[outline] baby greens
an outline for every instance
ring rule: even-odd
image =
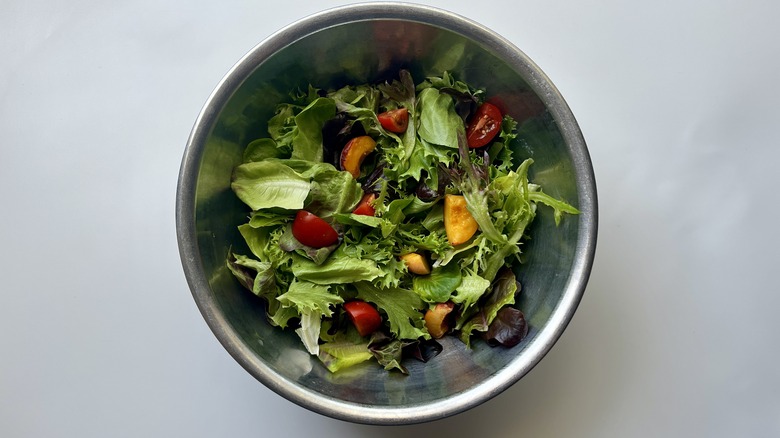
[[[564,213],[578,214],[575,208],[542,192],[540,187],[528,181],[529,158],[515,167],[509,143],[516,137],[516,122],[505,115],[499,136],[484,148],[468,149],[465,138],[466,121],[482,100],[482,93],[446,74],[429,78],[415,86],[410,73],[401,70],[398,80],[376,85],[347,86],[331,92],[314,88],[292,95],[289,103],[280,104],[268,124],[268,137],[249,142],[244,154],[244,162],[235,168],[231,185],[234,192],[250,209],[248,222],[238,227],[250,254],[230,253],[226,265],[242,285],[266,301],[269,323],[282,328],[293,327],[307,349],[332,372],[373,358],[386,368],[407,372],[402,363],[404,357],[428,358],[440,348],[426,328],[424,313],[439,303],[455,303],[450,330],[468,345],[474,334],[481,334],[490,342],[510,346],[519,342],[528,330],[522,312],[511,307],[520,288],[510,267],[518,262],[522,244],[539,203],[553,208],[557,224]],[[466,244],[450,245],[444,225],[442,197],[447,194],[463,195],[479,230]],[[322,248],[310,248],[297,241],[290,228],[297,211],[303,209],[327,221],[340,234],[338,243]],[[384,328],[365,337],[360,336],[344,314],[343,303],[358,299],[376,306],[384,322]],[[376,150],[364,160],[358,179],[340,168],[341,149],[350,138],[368,135],[377,142]],[[393,133],[381,128],[377,114],[400,108],[408,109],[409,123],[405,133]],[[433,261],[429,275],[413,275],[399,256],[415,252]],[[365,193],[376,193],[375,216],[352,214]]]

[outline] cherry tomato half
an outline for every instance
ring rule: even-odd
[[[408,110],[405,108],[399,108],[399,109],[387,111],[382,113],[377,116],[382,127],[386,130],[395,133],[401,133],[405,132],[408,126]]]
[[[358,205],[353,211],[352,213],[358,215],[375,216],[376,211],[372,204],[376,198],[376,196],[374,193],[370,193],[364,195]]]
[[[496,106],[489,103],[483,103],[472,117],[466,131],[469,148],[478,148],[486,145],[500,132],[503,117],[500,111]]]
[[[364,301],[358,300],[347,302],[343,305],[344,309],[361,336],[365,336],[374,332],[381,326],[382,320],[378,311],[370,304]]]
[[[315,248],[323,248],[334,244],[338,242],[339,236],[335,229],[325,221],[317,216],[305,210],[300,210],[297,214],[292,224],[292,231],[293,235],[301,244]]]

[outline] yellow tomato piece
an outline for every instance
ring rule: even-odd
[[[447,194],[444,199],[444,222],[446,234],[448,239],[453,246],[457,246],[466,242],[475,234],[478,229],[478,225],[476,221],[468,210],[465,198],[461,195],[457,195]]]

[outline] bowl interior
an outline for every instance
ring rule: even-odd
[[[505,389],[541,359],[563,330],[580,298],[590,261],[583,262],[594,222],[590,199],[583,194],[583,180],[589,185],[589,163],[580,134],[563,101],[532,63],[494,34],[458,17],[420,14],[413,16],[344,19],[342,15],[327,15],[284,30],[258,46],[233,68],[205,107],[188,146],[191,195],[192,211],[184,214],[192,222],[191,236],[184,236],[195,257],[187,273],[195,297],[207,321],[231,354],[259,380],[291,400],[325,414],[362,422],[420,421],[461,411]],[[408,69],[417,83],[426,76],[452,72],[458,79],[487,90],[487,94],[499,100],[520,125],[515,154],[518,161],[532,157],[531,180],[542,185],[547,192],[583,210],[580,216],[568,216],[556,227],[550,210],[541,206],[524,251],[525,264],[516,271],[523,288],[516,306],[524,312],[530,324],[529,336],[514,349],[492,348],[478,340],[469,351],[458,340],[445,340],[443,353],[427,363],[407,361],[410,376],[385,371],[372,362],[333,375],[306,353],[292,329],[283,331],[266,323],[263,302],[239,285],[224,263],[231,248],[248,254],[236,227],[246,220],[248,210],[230,190],[231,171],[240,161],[247,142],[266,135],[266,122],[273,114],[276,104],[285,101],[290,90],[306,90],[310,84],[325,89],[395,78],[400,68]]]

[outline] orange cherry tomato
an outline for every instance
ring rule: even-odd
[[[302,244],[314,248],[323,248],[334,244],[338,242],[339,236],[335,229],[325,221],[317,216],[305,210],[300,210],[297,214],[292,224],[292,232],[294,237]]]
[[[468,125],[466,133],[469,148],[478,148],[486,145],[500,132],[503,117],[500,111],[495,105],[488,103],[483,103],[472,117]]]
[[[382,113],[377,116],[382,127],[386,130],[395,133],[401,133],[405,132],[408,126],[408,110],[405,108],[399,108],[399,109],[387,111]]]
[[[361,336],[365,336],[374,332],[381,326],[382,320],[378,311],[370,304],[364,301],[357,300],[347,302],[343,305],[344,309]]]
[[[353,211],[352,213],[358,215],[375,216],[376,211],[372,204],[376,198],[376,196],[374,193],[370,193],[364,195],[358,205]]]

